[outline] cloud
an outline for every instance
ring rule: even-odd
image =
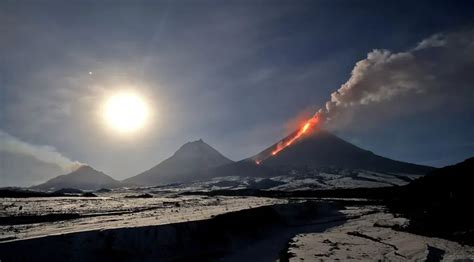
[[[429,48],[434,47],[441,47],[446,45],[446,40],[444,35],[442,34],[436,34],[424,40],[423,40],[415,47],[415,51]]]
[[[392,110],[402,114],[405,107],[407,111],[412,111],[417,108],[422,109],[445,106],[447,111],[456,104],[467,104],[472,97],[472,84],[474,80],[473,72],[474,66],[474,31],[463,31],[435,35],[423,40],[413,49],[403,52],[394,52],[376,49],[369,53],[366,58],[357,62],[351,73],[351,77],[336,91],[331,94],[331,98],[319,112],[326,117],[328,126],[332,128],[339,128],[349,123],[356,110],[366,107],[376,111],[376,106],[383,107],[383,114],[390,115]],[[391,102],[397,102],[395,107]],[[386,108],[385,104],[392,104]]]
[[[22,141],[15,137],[5,132],[0,130],[0,152],[2,151],[21,155],[30,156],[42,162],[56,165],[66,172],[70,172],[78,168],[82,164],[79,162],[71,160],[60,153],[53,147],[44,145],[35,145]]]

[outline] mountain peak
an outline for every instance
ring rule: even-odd
[[[154,185],[159,184],[181,182],[200,179],[200,176],[206,174],[208,169],[234,162],[227,158],[200,138],[199,140],[188,142],[183,145],[169,158],[150,169],[138,175],[125,180],[126,183],[141,185]]]
[[[218,153],[218,151],[216,150],[208,144],[201,139],[198,140],[192,141],[191,141],[184,144],[174,153],[174,155],[185,154],[190,154],[205,153],[210,151],[214,151]]]
[[[95,169],[88,165],[82,165],[80,166],[75,170],[72,172],[83,172],[96,171]]]
[[[183,145],[182,147],[190,145],[204,145],[202,144],[209,145],[206,142],[205,143],[201,137],[200,139],[192,141],[190,141],[184,144]]]
[[[57,190],[63,188],[75,188],[85,190],[95,190],[100,188],[111,187],[116,187],[120,185],[120,183],[111,177],[102,172],[98,171],[90,166],[88,165],[82,165],[77,169],[69,174],[61,175],[49,180],[42,184],[36,186],[33,188],[48,190]]]

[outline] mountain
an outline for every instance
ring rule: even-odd
[[[85,190],[96,190],[102,188],[110,188],[119,187],[121,183],[102,172],[98,171],[87,165],[83,165],[76,170],[70,173],[65,175],[61,175],[49,180],[42,184],[32,187],[32,188],[36,189],[53,191],[54,190],[58,190],[64,188],[73,188]]]
[[[403,187],[399,188],[395,198],[388,202],[390,209],[410,219],[409,230],[416,233],[431,235],[450,239],[474,246],[474,214],[472,211],[472,186],[474,182],[474,156],[460,163],[438,169],[418,179]]]
[[[369,151],[358,147],[324,130],[316,130],[313,132],[303,136],[288,147],[282,150],[274,156],[270,153],[277,148],[278,142],[251,158],[254,160],[260,160],[261,165],[277,169],[308,168],[312,168],[333,167],[351,169],[360,169],[379,172],[401,173],[408,174],[425,174],[435,169],[431,167],[413,164],[394,160],[377,155]],[[295,134],[291,134],[282,141],[286,141]]]
[[[254,160],[249,159],[245,159],[239,161],[227,164],[212,168],[207,171],[207,175],[203,175],[203,177],[211,178],[218,177],[229,177],[233,176],[246,177],[272,177],[281,175],[285,175],[285,173],[273,168],[262,165],[257,165]]]
[[[195,180],[206,177],[210,169],[227,164],[233,163],[233,161],[227,158],[215,149],[200,139],[200,140],[189,142],[180,147],[172,156],[150,169],[142,173],[122,181],[127,184],[142,185],[152,185],[165,184]]]
[[[273,168],[262,165],[257,165],[254,160],[250,159],[245,159],[243,160],[223,165],[213,168],[208,171],[208,177],[231,176],[261,177],[268,177],[286,174],[280,171]]]
[[[474,156],[459,163],[432,171],[429,174],[414,181],[408,185],[413,191],[420,191],[418,190],[429,191],[426,195],[430,198],[443,198],[441,197],[450,198],[467,198],[471,196],[472,186],[474,182]]]

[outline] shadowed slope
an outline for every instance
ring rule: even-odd
[[[204,176],[207,176],[208,172],[211,168],[228,164],[233,162],[216,150],[202,140],[190,142],[185,144],[169,158],[160,163],[154,167],[138,175],[125,180],[123,182],[128,184],[143,185],[152,185],[183,182],[200,179]]]
[[[278,146],[275,144],[251,158],[254,159],[262,159],[261,164],[265,166],[276,168],[287,167],[311,167],[315,168],[324,167],[333,167],[353,169],[360,169],[383,172],[421,174],[425,174],[435,168],[418,165],[394,160],[380,156],[351,144],[340,138],[324,130],[318,130],[303,137],[295,143],[281,151],[276,155],[272,157],[271,152]],[[265,155],[270,157],[265,159]]]
[[[73,188],[85,190],[96,190],[102,188],[108,188],[119,187],[121,183],[102,172],[96,170],[89,166],[85,165],[77,169],[77,170],[65,175],[62,175],[49,180],[42,184],[33,187],[31,187],[35,189],[48,190],[57,190],[63,188]]]

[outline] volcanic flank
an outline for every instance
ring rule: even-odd
[[[122,184],[116,180],[102,172],[98,171],[87,165],[83,165],[76,170],[68,174],[59,176],[49,180],[42,184],[33,187],[31,187],[35,189],[46,190],[58,190],[64,188],[73,188],[85,190],[96,190],[102,188],[113,188],[118,187]]]
[[[154,185],[181,182],[186,182],[206,177],[212,168],[232,163],[234,162],[227,158],[215,149],[200,139],[200,140],[189,142],[185,144],[169,158],[160,163],[154,167],[140,174],[125,180],[123,182],[127,184],[142,185]]]
[[[282,144],[292,140],[293,137],[301,131],[299,130],[250,158],[260,165],[277,169],[296,167],[307,167],[311,168],[332,167],[351,169],[359,169],[382,172],[413,174],[425,174],[434,169],[430,167],[418,165],[394,160],[377,155],[369,151],[358,147],[340,138],[329,132],[322,129],[315,128],[292,142],[291,146],[288,146],[281,150],[276,151]]]

